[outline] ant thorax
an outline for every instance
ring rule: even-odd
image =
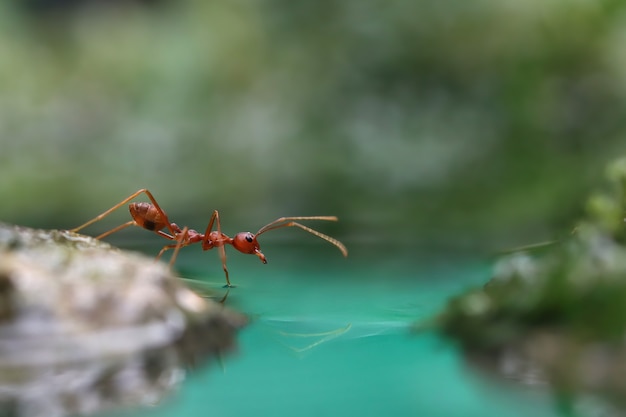
[[[189,244],[194,243],[201,242],[205,236],[201,233],[200,233],[193,229],[189,229],[187,232],[187,239],[186,239]]]
[[[223,233],[221,233],[217,231],[211,231],[208,236],[207,240],[207,244],[212,247],[218,247],[228,243],[232,243],[232,239]]]

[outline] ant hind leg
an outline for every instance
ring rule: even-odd
[[[99,240],[104,238],[116,232],[125,228],[133,225],[137,226],[137,223],[133,220],[118,226],[108,231],[103,233],[95,238]]]
[[[187,245],[186,241],[188,236],[188,227],[185,227],[182,231],[176,238],[177,243],[173,244],[165,245],[160,251],[154,260],[159,260],[166,251],[170,249],[174,249],[174,252],[171,257],[169,263],[170,268],[172,268],[177,258],[180,248]]]

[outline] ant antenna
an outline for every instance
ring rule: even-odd
[[[255,236],[256,237],[265,232],[276,229],[286,227],[298,227],[322,239],[327,241],[337,247],[342,253],[345,258],[349,254],[347,249],[340,241],[306,226],[296,222],[293,220],[315,220],[336,221],[339,219],[335,216],[300,216],[298,217],[282,217],[273,221],[259,229]]]

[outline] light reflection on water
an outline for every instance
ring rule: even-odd
[[[328,248],[310,247],[263,247],[270,263],[263,265],[255,258],[229,252],[228,262],[232,282],[238,286],[229,292],[226,304],[249,315],[253,321],[240,335],[239,354],[224,360],[222,372],[215,367],[193,372],[176,395],[160,407],[138,411],[137,415],[164,416],[240,416],[253,415],[318,416],[322,415],[487,417],[556,416],[551,400],[546,393],[515,386],[501,386],[468,371],[457,348],[453,344],[427,332],[416,334],[409,329],[415,320],[426,320],[441,309],[447,299],[465,288],[484,283],[489,277],[489,263],[448,257],[405,254],[400,256],[375,250],[353,248],[349,258],[345,259]],[[201,280],[220,297],[224,294],[222,273],[217,254],[186,248],[176,266],[183,276]]]

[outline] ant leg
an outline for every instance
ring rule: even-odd
[[[202,246],[204,250],[206,250],[213,246],[209,242],[210,233],[214,223],[217,223],[217,231],[219,236],[222,236],[220,219],[218,210],[214,210],[207,227],[202,242]],[[220,244],[218,248],[223,268],[225,274],[226,282],[225,288],[232,288],[233,286],[229,279],[229,273],[226,264],[227,257],[226,256],[224,245]]]
[[[166,251],[170,249],[175,249],[174,253],[170,261],[170,266],[173,266],[176,258],[181,247],[188,245],[185,241],[187,237],[188,233],[188,229],[189,228],[185,227],[180,234],[178,234],[176,238],[171,236],[164,233],[158,233],[167,238],[172,240],[176,240],[177,242],[176,244],[172,244],[166,245],[162,248],[158,254],[155,259],[159,260]]]
[[[185,226],[182,231],[175,247],[175,249],[169,263],[170,269],[174,267],[173,266],[177,257],[181,247],[184,246],[188,233],[188,227]]]
[[[146,189],[140,189],[118,203],[109,209],[97,216],[83,224],[69,231],[73,232],[77,232],[104,218],[122,206],[123,206],[135,198],[142,193],[146,194],[161,216],[166,220],[168,229],[171,234],[176,235],[175,231],[171,225],[168,218],[166,214],[160,207],[150,191]],[[113,230],[115,231],[108,232],[105,236],[118,230]],[[124,226],[123,228],[128,226]]]
[[[131,195],[109,209],[85,223],[71,230],[73,232],[77,232],[86,227],[104,218],[139,195],[140,194],[145,192],[148,190],[141,189]]]
[[[223,244],[218,247],[218,249],[222,263],[223,269],[225,273],[226,283],[227,283],[225,287],[229,288],[233,287],[230,282],[229,277],[229,273],[226,264],[227,256],[226,258],[225,248]],[[217,230],[220,237],[222,236],[220,219],[219,218],[219,211],[215,210],[213,215],[215,218],[217,225]]]
[[[226,288],[230,288],[234,287],[230,282],[229,277],[229,273],[226,264],[226,255],[224,246],[223,245],[218,248],[218,249],[222,263],[223,269],[225,273],[226,283],[227,284],[223,287]]]
[[[159,260],[164,253],[168,250],[170,249],[174,249],[179,245],[177,244],[169,244],[171,245],[167,245],[162,248],[156,257],[155,260]]]
[[[222,233],[221,232],[221,227],[219,219],[219,214],[218,210],[214,210],[212,214],[207,227],[205,231],[204,237],[202,243],[203,247],[205,247],[210,235],[211,230],[215,221],[217,220],[218,232]]]
[[[103,233],[100,235],[95,238],[99,240],[107,236],[125,228],[132,225],[137,225],[135,221],[133,220],[116,227],[108,231]]]
[[[155,231],[155,233],[169,240],[176,240],[176,237],[173,236],[164,232],[159,230],[160,231]],[[179,232],[182,233],[182,230]]]

